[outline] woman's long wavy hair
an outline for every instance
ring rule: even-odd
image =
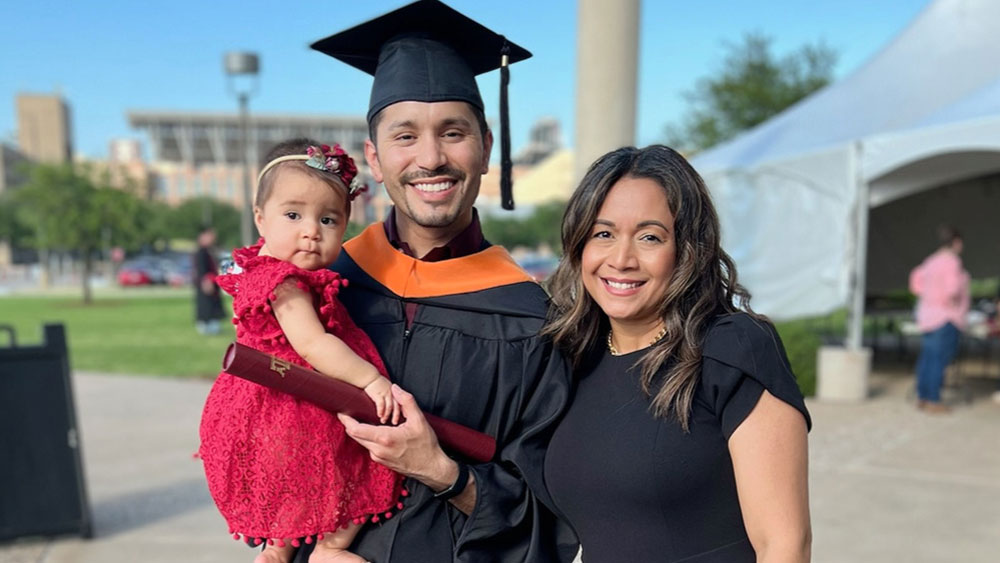
[[[675,269],[658,311],[666,327],[666,336],[648,350],[636,364],[641,367],[641,387],[652,398],[652,409],[656,417],[674,416],[686,431],[689,426],[691,405],[700,374],[702,341],[711,321],[718,315],[743,310],[753,314],[749,307],[750,294],[738,283],[736,268],[731,258],[721,249],[719,220],[704,182],[700,176],[680,154],[665,146],[654,145],[642,149],[627,147],[607,153],[593,164],[569,200],[562,224],[563,256],[549,284],[552,306],[543,334],[549,335],[577,370],[585,369],[604,345],[610,326],[606,315],[584,288],[581,271],[582,255],[602,205],[613,186],[624,177],[653,180],[663,188],[674,219]],[[664,377],[656,377],[664,365],[670,365]]]

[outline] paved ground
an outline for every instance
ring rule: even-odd
[[[973,403],[959,406],[950,416],[930,416],[917,411],[905,401],[911,385],[908,379],[883,374],[872,378],[873,397],[861,405],[809,404],[815,422],[811,437],[811,496],[815,563],[937,562],[992,563],[1000,560],[1000,405],[990,402],[985,389],[978,389]],[[95,532],[93,540],[28,538],[0,545],[0,563],[66,563],[185,562],[250,563],[252,553],[230,538],[207,493],[199,463],[191,457],[197,446],[197,423],[209,382],[85,374],[76,374],[74,383]]]

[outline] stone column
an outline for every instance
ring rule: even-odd
[[[613,149],[635,143],[640,0],[578,0],[577,76],[574,153],[574,188],[589,166],[596,158]]]

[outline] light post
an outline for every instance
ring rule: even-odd
[[[252,156],[250,151],[248,102],[250,95],[256,92],[258,84],[257,77],[259,70],[259,59],[255,53],[247,52],[229,52],[224,55],[224,64],[229,90],[237,96],[239,102],[243,156],[242,160],[244,168],[243,181],[243,204],[241,212],[241,241],[244,246],[248,246],[254,242],[253,235],[252,203],[251,192]],[[241,76],[245,76],[249,80],[243,81],[237,80]]]

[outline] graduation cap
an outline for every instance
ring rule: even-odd
[[[374,76],[367,118],[369,122],[379,111],[392,104],[403,101],[435,102],[446,101],[464,101],[485,112],[484,107],[474,76],[500,68],[501,73],[500,92],[501,152],[501,198],[504,209],[513,209],[507,88],[509,81],[509,64],[529,58],[531,53],[437,0],[419,0],[396,10],[313,43],[312,48]]]

